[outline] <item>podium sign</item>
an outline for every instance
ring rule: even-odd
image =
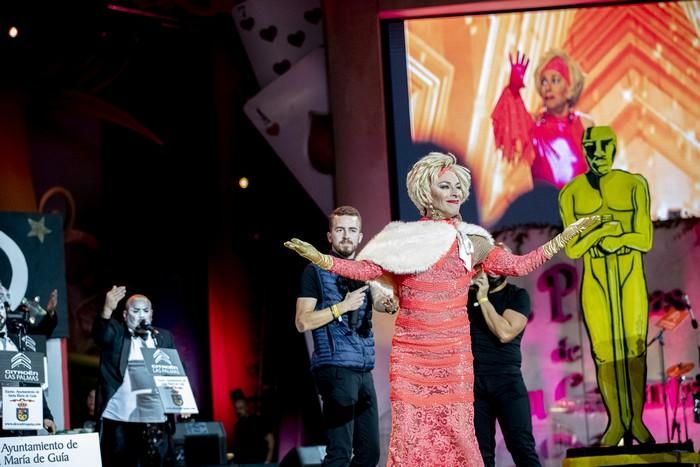
[[[199,413],[189,381],[186,375],[177,351],[169,348],[159,348],[157,349],[142,349],[143,356],[147,371],[153,375],[165,413],[180,414],[190,414]]]
[[[154,376],[155,383],[158,390],[165,413],[180,414],[195,414],[199,412],[187,376],[180,377],[166,376]]]
[[[40,387],[2,387],[2,426],[3,430],[39,430],[43,428],[43,413],[42,390]]]
[[[154,376],[185,376],[185,372],[180,360],[178,352],[174,349],[164,348],[151,349],[143,348],[142,351],[147,371]]]
[[[25,383],[43,385],[46,380],[44,361],[44,354],[33,352],[0,351],[0,383]]]
[[[30,465],[36,467],[44,466],[61,467],[102,467],[99,444],[99,438],[97,432],[88,434],[57,435],[51,436],[34,436],[2,438],[2,452],[0,456],[0,465]]]

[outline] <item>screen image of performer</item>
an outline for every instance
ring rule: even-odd
[[[9,292],[0,282],[0,351],[11,351],[16,352],[22,348],[20,341],[20,335],[8,329],[8,313],[12,312],[11,308],[9,304],[11,302]],[[56,433],[56,426],[45,396],[42,391],[43,415],[43,425],[50,435]],[[47,309],[51,310],[53,317],[51,320],[52,324],[47,327],[42,328],[44,332],[51,333],[55,327],[57,321],[55,315],[54,310],[57,300],[57,293],[53,290]],[[36,432],[31,430],[5,430],[0,428],[0,437],[6,437],[27,436],[36,435]],[[0,397],[0,427],[2,421],[2,401]]]
[[[474,392],[475,430],[485,467],[495,467],[495,452],[496,420],[500,427],[507,447],[512,456],[515,465],[537,467],[541,465],[536,452],[533,433],[529,397],[521,372],[521,360],[520,343],[531,312],[530,299],[527,290],[509,283],[506,276],[481,273],[475,276],[469,291],[468,312],[471,329],[471,343],[474,356]],[[497,247],[511,251],[505,244],[497,243]]]
[[[496,146],[502,149],[504,159],[511,161],[525,160],[531,166],[533,181],[540,180],[559,188],[587,170],[586,162],[581,146],[581,136],[584,130],[593,125],[591,118],[573,109],[583,91],[584,77],[580,67],[563,50],[551,49],[543,56],[535,71],[536,89],[543,100],[544,108],[534,119],[528,111],[520,95],[529,61],[525,55],[517,54],[515,60],[511,60],[511,72],[508,86],[504,89],[492,113],[492,120]]]
[[[624,436],[629,444],[633,438],[642,443],[654,442],[653,438],[642,419],[646,385],[646,340],[648,328],[648,300],[642,254],[652,249],[653,229],[650,214],[650,196],[647,181],[640,175],[612,168],[617,146],[617,138],[611,127],[601,126],[587,129],[583,136],[583,145],[590,170],[574,179],[562,189],[559,199],[561,217],[565,226],[584,216],[600,215],[603,221],[598,227],[576,237],[566,248],[566,254],[571,258],[583,258],[583,273],[581,285],[581,302],[585,323],[590,337],[598,384],[609,418],[608,424],[600,443],[605,446],[616,446]]]
[[[323,413],[327,442],[324,466],[376,466],[380,456],[377,399],[371,372],[375,364],[374,336],[372,330],[372,303],[364,283],[345,278],[316,264],[308,264],[303,273],[300,291],[296,306],[296,325],[299,332],[311,331],[314,344],[311,366],[312,373],[323,402]],[[330,213],[327,237],[333,257],[353,260],[362,238],[362,220],[358,210],[350,206],[340,206]]]
[[[142,352],[142,348],[176,348],[170,331],[152,326],[153,310],[150,300],[145,295],[131,295],[126,302],[122,321],[112,316],[118,304],[126,295],[126,287],[114,285],[106,294],[103,310],[93,324],[93,337],[100,349],[100,361],[97,400],[102,462],[105,467],[156,466],[166,465],[173,460],[168,458],[171,454],[171,438],[174,427],[173,420],[166,417],[152,378],[146,369]]]
[[[320,253],[312,245],[297,239],[286,242],[286,246],[325,270],[356,280],[375,280],[386,285],[386,296],[397,294],[400,308],[395,324],[392,343],[390,372],[392,413],[392,428],[388,460],[388,466],[442,465],[449,466],[483,466],[474,430],[473,383],[473,360],[470,343],[470,331],[466,308],[468,287],[479,264],[485,272],[504,275],[524,275],[542,265],[579,232],[599,222],[597,217],[582,219],[542,246],[521,257],[494,247],[490,234],[480,227],[462,222],[459,213],[460,206],[467,198],[470,186],[470,175],[467,169],[457,164],[454,155],[435,152],[421,158],[407,174],[409,196],[424,217],[419,222],[392,222],[369,242],[354,261]]]

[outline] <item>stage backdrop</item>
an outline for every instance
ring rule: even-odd
[[[564,49],[582,68],[586,78],[584,88],[576,109],[590,116],[596,124],[613,126],[618,135],[618,152],[614,167],[643,174],[650,184],[653,219],[664,220],[676,214],[700,215],[700,93],[696,84],[700,75],[700,4],[697,0],[633,5],[417,19],[385,23],[385,48],[389,66],[386,87],[390,92],[391,131],[395,158],[396,198],[400,219],[416,218],[417,213],[405,193],[405,176],[409,166],[428,151],[435,149],[454,153],[473,173],[472,199],[462,214],[487,226],[505,226],[531,222],[558,223],[557,190],[534,187],[528,162],[507,162],[495,145],[490,115],[510,75],[509,53],[523,52],[531,59],[521,94],[527,110],[535,116],[544,106],[535,88],[534,72],[541,57],[552,48]]]
[[[0,282],[9,290],[12,300],[11,306],[15,310],[23,297],[32,300],[38,296],[42,308],[46,306],[52,289],[58,291],[58,303],[56,309],[58,323],[52,337],[68,337],[69,326],[66,308],[66,290],[63,239],[63,218],[57,214],[34,213],[0,212]]]
[[[581,262],[568,259],[562,252],[530,276],[511,280],[529,291],[532,303],[533,316],[526,329],[522,344],[524,378],[530,394],[533,424],[538,453],[544,465],[559,466],[568,447],[591,445],[603,433],[607,422],[607,415],[597,390],[595,370],[590,352],[590,344],[581,316],[579,304]],[[682,308],[686,292],[691,303],[700,303],[700,226],[700,219],[669,221],[655,224],[654,248],[644,257],[650,304],[649,340],[659,332],[654,323],[671,307]],[[379,403],[382,463],[385,459],[391,425],[388,380],[390,342],[393,329],[393,319],[384,314],[374,314],[377,348],[377,364],[374,373]],[[647,399],[644,418],[657,442],[667,442],[664,414],[659,344],[655,343],[648,348]],[[689,375],[691,381],[699,372],[698,330],[694,330],[688,317],[676,330],[666,334],[664,354],[666,368],[681,362],[691,362],[696,366]],[[559,231],[553,227],[521,227],[500,232],[496,237],[512,247],[515,253],[525,253],[544,243]],[[689,434],[696,444],[700,443],[700,424],[693,423],[693,404],[691,383],[687,380],[681,387],[681,395],[688,394],[685,403]],[[497,466],[509,466],[513,464],[499,431],[497,449]],[[670,419],[676,402],[677,380],[671,380],[667,386]],[[683,408],[679,405],[676,419],[681,422],[681,434],[684,441]]]

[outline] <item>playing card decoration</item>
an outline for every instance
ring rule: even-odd
[[[261,30],[259,34],[261,39],[262,39],[268,42],[269,42],[273,43],[277,35],[277,29],[274,25],[268,27]]]
[[[246,114],[323,212],[330,212],[334,206],[332,178],[330,175],[319,172],[313,165],[309,154],[312,119],[314,115],[325,115],[329,113],[324,49],[320,47],[310,53],[257,95],[246,103],[244,109]],[[329,163],[326,159],[324,166],[328,169]],[[325,146],[333,145],[326,140]]]
[[[312,112],[310,116],[311,126],[307,145],[309,158],[312,165],[315,169],[324,174],[334,174],[335,168],[335,159],[333,135],[332,124],[332,120],[330,114],[320,114]]]
[[[292,66],[313,50],[322,45],[323,35],[321,24],[322,20],[322,13],[319,0],[247,0],[235,6],[233,12],[235,24],[244,46],[261,89],[290,70]]]

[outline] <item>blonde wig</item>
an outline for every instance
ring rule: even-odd
[[[574,106],[579,100],[584,84],[585,78],[579,65],[569,57],[567,53],[560,49],[549,49],[540,60],[535,71],[536,88],[541,97],[542,95],[540,85],[540,77],[543,69],[553,58],[558,57],[564,61],[568,68],[571,82],[569,83],[568,96],[567,96],[569,105]]]
[[[468,169],[458,164],[455,156],[449,153],[445,154],[437,152],[431,152],[416,162],[407,175],[406,183],[409,196],[412,201],[423,215],[428,215],[432,202],[431,185],[440,175],[444,170],[452,170],[457,177],[461,185],[462,198],[461,203],[467,200],[469,192],[471,180],[470,173]]]

